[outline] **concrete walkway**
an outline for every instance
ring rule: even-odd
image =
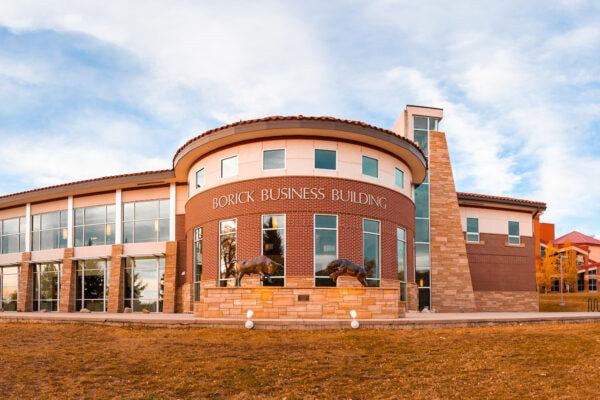
[[[600,322],[600,312],[593,313],[581,312],[543,312],[538,313],[530,312],[523,313],[513,312],[489,313],[414,313],[408,313],[405,318],[390,320],[359,320],[362,328],[389,329],[402,329],[483,326],[488,326],[508,324],[531,324],[551,322],[567,323]],[[196,318],[191,314],[166,314],[161,313],[151,314],[135,313],[131,314],[113,313],[51,313],[33,312],[29,313],[9,312],[1,312],[0,317],[0,323],[83,323],[122,326],[144,326],[178,328],[187,327],[210,328],[243,328],[245,320],[229,320]],[[350,329],[350,320],[265,320],[255,319],[255,329]]]

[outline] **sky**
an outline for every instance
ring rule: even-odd
[[[412,0],[326,1],[59,1],[0,1],[0,195],[75,180],[140,171],[171,168],[174,151],[188,139],[208,129],[244,119],[276,115],[324,115],[363,121],[389,129],[407,103],[444,108],[442,127],[448,138],[457,190],[546,201],[548,208],[541,220],[555,223],[558,235],[575,229],[600,237],[600,2],[595,0],[499,1],[416,1]]]

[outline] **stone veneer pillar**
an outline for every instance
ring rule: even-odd
[[[467,255],[466,246],[462,228],[458,202],[445,134],[441,132],[430,132],[429,161],[430,189],[430,225],[431,261],[431,305],[434,310],[440,312],[476,312],[475,300]]]
[[[419,302],[418,295],[418,288],[415,282],[408,282],[407,285],[407,311],[418,311]]]
[[[30,262],[31,258],[31,252],[23,252],[21,260],[19,274],[18,296],[17,303],[17,310],[21,312],[28,312],[32,311],[33,292],[33,266]]]
[[[176,298],[175,298],[177,271],[177,242],[171,241],[166,243],[165,262],[165,269],[163,293],[163,312],[168,313],[174,313],[175,311]]]
[[[122,262],[123,244],[112,245],[111,256],[111,261],[109,281],[109,294],[107,311],[112,313],[123,312],[124,296],[124,267]]]
[[[75,310],[75,303],[76,289],[75,285],[76,279],[76,263],[72,259],[74,255],[74,248],[66,248],[64,251],[62,270],[60,280],[60,298],[58,310],[60,312],[71,312]]]

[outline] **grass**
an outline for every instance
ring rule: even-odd
[[[599,307],[600,307],[600,294],[594,293],[564,293],[564,298],[565,306],[560,305],[560,293],[549,293],[547,294],[540,294],[540,311],[557,312],[566,312],[571,311],[588,312],[588,299],[592,299],[596,300]],[[594,311],[600,311],[600,310],[591,310]]]
[[[336,398],[370,399],[389,398],[439,399],[522,398],[595,398],[598,390],[592,378],[600,374],[600,324],[551,324],[450,329],[326,331],[247,331],[243,330],[134,328],[87,325],[33,324],[0,324],[0,394],[6,399],[45,398],[124,398],[147,399],[180,398],[222,398],[245,399],[268,398],[307,399]]]

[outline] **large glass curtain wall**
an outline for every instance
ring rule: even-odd
[[[60,296],[60,280],[62,268],[62,263],[54,262],[47,263],[35,264],[33,272],[33,311],[39,311],[43,310],[50,311],[58,311]]]
[[[0,292],[2,297],[1,300],[1,308],[5,311],[17,311],[18,290],[19,266],[7,266],[5,267],[0,267]]]
[[[431,272],[430,241],[430,197],[429,174],[427,174],[425,181],[415,188],[416,222],[415,244],[416,258],[416,269],[415,278],[418,289],[419,309],[430,308],[431,304],[430,278]],[[435,118],[414,116],[414,139],[424,152],[427,157],[429,157],[429,132],[438,129],[439,120]]]
[[[130,308],[134,311],[138,311],[161,312],[163,307],[164,281],[164,275],[165,261],[164,257],[150,257],[148,258],[127,258],[125,268],[125,279],[124,286],[125,290],[124,299],[124,306]]]
[[[77,266],[76,297],[76,312],[84,308],[91,311],[98,312],[102,312],[106,311],[108,300],[108,287],[109,281],[110,261],[101,259],[97,260],[79,260]]]

